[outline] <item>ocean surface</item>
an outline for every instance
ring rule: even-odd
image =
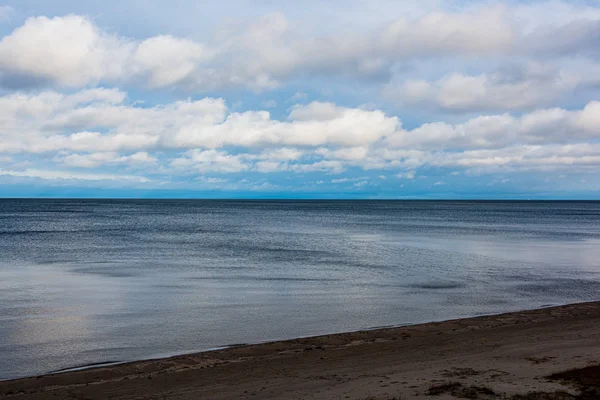
[[[205,350],[230,345],[448,319],[600,299],[600,202],[278,201],[96,200],[0,200],[0,379],[15,378],[100,363],[134,360]]]

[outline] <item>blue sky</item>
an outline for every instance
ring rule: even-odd
[[[269,198],[600,198],[600,1],[368,1],[364,0],[302,1],[236,0],[210,4],[189,0],[122,0],[118,2],[60,0],[14,0],[0,3],[0,197],[242,197]]]

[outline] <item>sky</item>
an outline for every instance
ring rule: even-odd
[[[226,0],[218,2],[143,0],[10,0],[0,2],[0,197],[314,198],[461,199],[600,199],[600,0],[543,1],[391,0]]]

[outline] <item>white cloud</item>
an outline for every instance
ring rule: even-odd
[[[325,160],[307,164],[297,164],[289,166],[289,170],[296,172],[302,173],[317,172],[322,172],[332,174],[339,174],[345,171],[346,168],[343,162],[336,160]]]
[[[410,21],[400,18],[386,28],[383,35],[384,45],[388,46],[398,53],[405,55],[415,54],[484,53],[494,52],[500,50],[505,50],[513,46],[516,35],[506,15],[506,8],[498,6],[494,6],[460,13],[432,12],[415,21]]]
[[[257,157],[264,160],[292,161],[297,160],[302,157],[303,153],[297,149],[293,148],[287,148],[284,148],[265,150]]]
[[[113,90],[93,89],[67,96],[52,92],[45,92],[35,95],[11,94],[0,98],[0,137],[4,137],[0,144],[0,152],[48,152],[62,150],[78,152],[112,152],[144,150],[159,148],[219,148],[225,146],[257,147],[266,145],[287,146],[317,146],[322,145],[365,146],[376,142],[385,136],[394,133],[399,123],[397,117],[388,117],[383,112],[346,108],[327,103],[312,103],[308,105],[294,107],[287,121],[272,120],[268,111],[229,112],[223,100],[208,98],[196,101],[179,101],[168,105],[143,108],[123,104],[126,94]],[[300,151],[291,149],[278,149],[270,157],[297,158]],[[358,147],[351,152],[365,152]]]
[[[515,66],[492,73],[485,73],[478,75],[467,75],[460,73],[450,74],[435,82],[430,82],[422,80],[415,80],[402,83],[392,82],[384,90],[385,95],[402,103],[418,105],[428,107],[434,106],[448,111],[471,112],[497,110],[523,110],[551,104],[560,97],[581,86],[596,86],[600,84],[600,75],[595,68],[591,68],[587,65],[578,65],[576,70],[568,70],[552,68],[539,64],[531,63],[524,66]],[[582,75],[582,71],[589,69],[588,75]]]
[[[344,183],[350,181],[350,179],[348,178],[340,178],[338,179],[333,179],[332,178],[331,183],[335,184]]]
[[[106,78],[119,78],[128,72],[124,69],[131,45],[123,39],[112,36],[102,31],[89,19],[74,14],[64,17],[47,18],[43,17],[29,18],[25,24],[0,40],[0,70],[9,76],[3,78],[4,84],[11,86],[33,86],[39,81],[44,82],[49,81],[58,83],[62,85],[78,87],[97,82]]]
[[[454,125],[442,122],[427,123],[410,131],[401,131],[387,139],[388,145],[392,147],[405,148],[456,149],[478,147],[482,148],[506,146],[512,144],[564,143],[579,140],[587,140],[600,136],[600,102],[590,102],[581,110],[570,111],[557,108],[545,110],[539,110],[517,117],[506,114],[475,117],[463,123]]]
[[[198,75],[193,76],[197,70],[198,66],[209,61],[212,57],[211,51],[204,46],[187,39],[176,38],[168,35],[161,35],[142,41],[137,47],[133,55],[133,62],[139,73],[147,75],[147,85],[154,88],[184,84],[189,80],[198,79]],[[206,74],[205,78],[210,80],[210,74]]]
[[[229,182],[229,179],[224,178],[208,177],[202,176],[196,179],[200,181],[209,184],[221,184]]]
[[[339,149],[331,150],[327,148],[320,148],[315,150],[315,154],[317,154],[327,158],[332,158],[349,161],[357,161],[364,160],[367,156],[369,151],[369,147],[348,147]]]
[[[413,171],[403,172],[396,175],[396,176],[401,179],[407,179],[412,180],[414,179],[416,175],[416,171],[412,170]]]
[[[466,57],[485,55],[498,56],[560,57],[566,54],[597,57],[597,34],[600,30],[597,8],[573,7],[558,17],[544,11],[543,3],[527,8],[514,5],[501,6],[485,3],[478,6],[444,7],[415,15],[386,15],[371,28],[353,32],[340,29],[325,33],[315,32],[307,23],[297,19],[291,20],[281,13],[268,14],[245,23],[219,25],[213,35],[205,35],[199,39],[161,34],[140,39],[129,39],[103,29],[90,18],[78,15],[53,17],[32,17],[0,41],[0,70],[3,86],[24,88],[50,84],[79,87],[101,83],[141,84],[151,88],[169,87],[192,92],[203,92],[229,88],[242,88],[259,91],[277,88],[286,81],[299,77],[329,76],[376,81],[388,80],[399,67],[414,60]],[[475,76],[473,81],[457,75],[454,81],[487,88],[496,83],[493,76]],[[451,90],[452,80],[432,85],[437,86]],[[305,98],[303,91],[291,98],[295,101]]]
[[[250,187],[250,190],[257,191],[272,191],[281,188],[277,185],[272,184],[268,182],[264,182],[260,184],[256,184]]]
[[[598,15],[598,9],[596,8],[586,16],[581,13],[577,19],[564,21],[553,26],[543,26],[526,37],[525,36],[521,50],[524,54],[533,53],[549,56],[564,55],[577,55],[590,56],[596,58],[600,55],[598,48],[598,36],[600,33],[600,21]]]
[[[306,106],[297,106],[292,109],[287,122],[273,120],[267,111],[251,111],[229,114],[222,124],[197,129],[185,126],[174,134],[170,144],[174,147],[219,147],[229,145],[236,145],[249,147],[270,144],[289,146],[315,146],[324,144],[345,145],[353,146],[374,143],[382,137],[395,131],[398,121],[396,117],[389,117],[380,111],[368,111],[339,107],[332,104],[313,102]]]
[[[258,161],[255,165],[255,170],[263,173],[280,172],[288,169],[289,167],[288,163],[277,161]]]
[[[156,163],[157,159],[146,152],[138,152],[127,156],[123,156],[114,152],[97,152],[99,153],[82,154],[72,154],[62,157],[56,157],[54,160],[70,167],[93,168],[103,165],[128,164],[130,165],[141,164]]]
[[[0,153],[27,155],[42,153],[44,158],[71,168],[99,168],[105,166],[134,169],[153,164],[153,174],[191,174],[256,172],[263,173],[285,172],[339,174],[352,168],[395,171],[401,179],[415,179],[415,170],[428,166],[488,171],[492,168],[530,169],[591,168],[600,166],[600,152],[596,143],[600,137],[600,102],[590,102],[581,110],[554,108],[534,111],[517,117],[507,114],[474,117],[461,123],[433,122],[404,130],[400,120],[381,111],[342,107],[331,103],[314,103],[292,107],[288,116],[278,120],[265,111],[231,112],[222,99],[207,98],[194,101],[181,101],[145,108],[127,104],[127,93],[108,89],[89,89],[67,95],[51,91],[32,94],[15,93],[0,97]]]
[[[577,166],[592,166],[596,168],[600,165],[600,144],[579,143],[564,145],[534,145],[512,146],[499,149],[487,150],[472,150],[459,153],[446,153],[432,157],[430,164],[438,166],[483,167],[502,167],[538,169],[553,169],[558,167]]]
[[[208,172],[233,173],[244,171],[249,169],[249,165],[245,161],[243,155],[233,155],[223,151],[213,150],[191,150],[186,153],[184,157],[176,158],[170,163],[172,167],[185,171],[191,171],[203,173]]]
[[[0,169],[0,175],[17,177],[36,178],[47,180],[73,180],[96,181],[130,181],[142,183],[150,182],[150,180],[141,176],[121,175],[94,173],[76,173],[64,170],[44,170],[36,169],[12,170]]]

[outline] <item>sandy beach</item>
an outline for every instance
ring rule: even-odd
[[[498,398],[517,399],[595,399],[600,373],[600,303],[595,302],[412,326],[348,333],[237,347],[216,351],[63,373],[32,378],[0,382],[0,397],[10,399],[349,399],[471,398],[488,399]]]

